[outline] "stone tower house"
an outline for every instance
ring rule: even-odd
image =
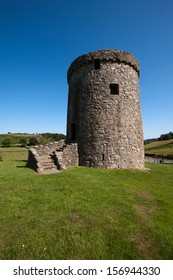
[[[79,161],[79,165],[86,166],[113,168],[131,168],[144,169],[144,155],[143,136],[140,103],[140,95],[138,82],[139,76],[139,64],[135,57],[129,53],[116,50],[100,50],[80,56],[72,63],[68,71],[69,96],[68,97],[67,134],[66,142],[71,143],[76,142],[78,145]]]

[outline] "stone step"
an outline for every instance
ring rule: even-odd
[[[44,161],[39,161],[40,164],[45,165],[43,164],[48,164],[53,163],[53,164],[55,163],[51,160],[49,161],[47,160],[42,160]]]
[[[41,168],[44,170],[53,170],[51,171],[55,170],[56,172],[57,168],[55,167],[49,167],[45,166]]]
[[[55,164],[53,163],[49,163],[47,164],[43,164],[41,165],[43,169],[44,168],[57,168]]]
[[[39,162],[44,162],[42,163],[47,162],[53,162],[53,159],[51,157],[50,159],[48,158],[46,159],[39,159]]]
[[[52,157],[40,157],[39,160],[39,162],[44,162],[49,161],[47,162],[53,161]]]
[[[54,166],[55,168],[55,164],[52,162],[44,162],[40,164],[43,166],[51,166],[49,167]]]
[[[49,162],[47,163],[52,162],[54,161],[51,159],[39,159],[40,164],[41,163],[44,163]]]

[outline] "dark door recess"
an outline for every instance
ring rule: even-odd
[[[74,142],[76,141],[76,127],[75,123],[72,123],[71,126],[71,141]]]

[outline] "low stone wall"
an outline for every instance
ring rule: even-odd
[[[35,170],[36,172],[41,173],[53,173],[58,171],[59,170],[65,169],[70,166],[73,166],[78,165],[78,150],[77,143],[65,144],[64,140],[63,140],[56,142],[52,142],[45,145],[41,145],[30,148],[28,152],[28,167],[29,167]]]
[[[44,153],[44,155],[48,155],[59,149],[62,149],[65,144],[65,141],[63,140],[61,140],[57,142],[51,142],[45,145],[41,145],[35,146],[29,150],[33,151],[32,150],[34,149],[38,155],[38,156],[42,156]]]
[[[76,143],[70,143],[72,144],[64,145],[63,151],[55,151],[54,154],[55,163],[58,167],[58,169],[65,169],[70,166],[74,166],[79,165],[78,158],[78,148]]]
[[[161,158],[156,157],[158,158],[154,157],[156,158],[152,157],[147,157],[149,158],[145,158],[145,162],[148,162],[158,164],[173,164],[173,160],[171,159],[162,158],[160,157]]]

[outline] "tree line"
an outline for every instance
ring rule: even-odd
[[[147,144],[152,142],[159,141],[169,140],[173,139],[173,132],[169,132],[169,133],[159,135],[161,136],[157,138],[153,138],[144,140],[144,144]]]
[[[50,142],[58,141],[62,139],[65,139],[65,135],[64,134],[54,133],[46,133],[29,135],[25,134],[21,135],[19,134],[15,135],[11,134],[8,133],[8,136],[1,135],[0,142],[1,146],[5,147],[18,146],[24,147],[27,146],[33,146],[41,144],[46,144]]]

